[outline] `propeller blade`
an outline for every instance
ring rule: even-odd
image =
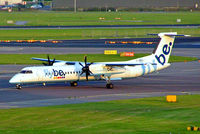
[[[55,57],[51,63],[51,65],[53,65],[55,61]]]
[[[85,72],[82,71],[80,75],[81,75]]]
[[[56,59],[54,58],[51,62],[50,57],[51,56],[47,55],[47,60],[45,64],[45,62],[41,63],[46,66],[52,66],[55,62]]]
[[[45,66],[48,66],[48,64],[46,63],[41,63]]]
[[[88,72],[86,72],[86,79],[88,82]]]
[[[84,66],[80,63],[79,61],[79,66],[80,64],[83,68]]]
[[[47,56],[48,60],[48,64],[50,65],[51,64],[50,61],[49,55]]]
[[[89,69],[88,73],[89,71],[89,75],[93,74]]]
[[[85,67],[87,64],[87,56],[84,57]]]
[[[95,62],[90,62],[92,63],[86,64],[89,66],[93,64]]]
[[[87,82],[88,80],[88,76],[92,74],[94,74],[90,71],[89,66],[93,64],[93,62],[89,63],[87,63],[87,56],[84,56],[84,61],[85,65],[84,67],[83,64],[79,62],[79,66],[80,64],[82,67],[82,71],[80,75],[83,75],[81,74],[85,73]]]

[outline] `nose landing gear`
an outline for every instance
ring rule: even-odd
[[[20,84],[16,84],[16,89],[20,90],[22,88]]]

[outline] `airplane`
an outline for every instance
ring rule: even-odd
[[[149,35],[158,35],[161,39],[159,43],[155,49],[154,49],[153,53],[147,56],[131,60],[118,62],[87,62],[87,57],[84,58],[84,62],[74,61],[66,61],[51,59],[48,57],[47,59],[37,58],[32,58],[33,60],[37,60],[42,61],[48,63],[44,63],[43,62],[44,66],[39,66],[27,67],[23,68],[20,72],[14,75],[8,82],[12,84],[16,84],[16,89],[22,89],[22,84],[35,83],[42,83],[45,87],[46,83],[55,82],[70,82],[70,86],[77,86],[79,81],[88,81],[94,80],[92,81],[106,80],[106,88],[110,89],[115,88],[111,81],[114,80],[120,80],[133,78],[145,75],[154,72],[164,69],[170,66],[170,63],[168,63],[174,42],[176,36],[190,36],[188,35],[178,35],[177,32],[164,32],[166,33],[152,34]]]

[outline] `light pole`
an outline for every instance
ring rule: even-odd
[[[177,8],[179,8],[179,0],[177,0]]]
[[[76,0],[74,0],[74,11],[76,14],[77,10],[77,4]]]

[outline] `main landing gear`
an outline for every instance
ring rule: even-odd
[[[106,83],[106,88],[109,89],[113,89],[114,87],[115,86],[111,83],[107,84]]]
[[[75,80],[74,82],[70,82],[70,84],[72,87],[76,87],[78,84]]]
[[[16,89],[20,90],[22,88],[20,84],[16,84]]]
[[[111,77],[107,77],[106,83],[107,81],[106,88],[109,89],[113,89],[114,87],[115,86],[111,83],[110,78]]]

